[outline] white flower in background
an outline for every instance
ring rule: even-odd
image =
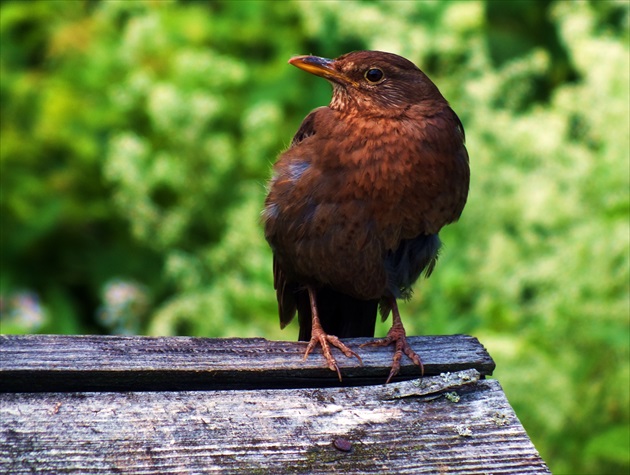
[[[45,310],[41,304],[38,294],[29,290],[20,290],[10,294],[6,297],[0,295],[0,320],[5,331],[11,327],[12,331],[30,333],[35,332],[41,328],[46,321],[46,314]]]
[[[109,281],[104,285],[102,293],[103,304],[98,310],[97,315],[99,322],[110,330],[113,334],[138,334],[141,328],[141,324],[148,308],[149,303],[148,292],[144,286],[133,281],[118,279],[114,279]]]

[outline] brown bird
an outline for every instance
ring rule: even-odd
[[[466,202],[469,185],[469,168],[463,127],[458,117],[430,79],[410,61],[394,54],[375,51],[356,51],[333,60],[312,56],[298,56],[289,60],[290,64],[328,80],[333,86],[331,105],[315,109],[305,118],[288,148],[275,163],[263,214],[266,238],[274,253],[274,285],[276,289],[281,327],[287,326],[297,312],[300,326],[299,339],[308,342],[304,358],[319,344],[330,369],[341,375],[330,346],[336,347],[349,357],[361,358],[338,338],[373,336],[379,303],[383,321],[392,313],[393,324],[386,337],[368,344],[396,346],[388,382],[398,373],[403,352],[422,369],[421,359],[408,344],[396,300],[410,297],[412,285],[423,272],[428,277],[435,266],[440,244],[438,233],[443,226],[458,219]]]

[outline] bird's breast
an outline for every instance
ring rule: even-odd
[[[264,211],[266,237],[271,244],[279,261],[287,271],[300,278],[310,278],[361,298],[373,298],[383,291],[386,282],[385,257],[387,253],[398,248],[402,240],[425,234],[435,234],[441,227],[457,218],[465,201],[468,184],[468,165],[462,138],[455,134],[456,124],[445,120],[380,119],[329,117],[324,124],[315,122],[316,130],[282,154],[275,166]]]
[[[457,218],[461,212],[468,189],[468,161],[462,138],[457,131],[457,124],[448,117],[437,116],[433,118],[415,119],[365,119],[357,118],[349,122],[339,121],[331,131],[331,135],[339,138],[335,141],[326,141],[317,163],[327,175],[338,174],[343,177],[339,186],[340,199],[351,199],[359,201],[370,210],[377,230],[389,233],[387,246],[395,245],[397,239],[436,233],[441,227]]]

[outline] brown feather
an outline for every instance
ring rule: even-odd
[[[278,298],[280,319],[283,328],[298,311],[301,329],[309,324],[311,313],[305,286],[318,287],[318,304],[328,322],[324,330],[343,327],[344,318],[351,322],[359,314],[373,330],[372,314],[376,315],[376,302],[383,298],[404,296],[413,282],[424,269],[431,273],[440,243],[436,235],[443,226],[458,219],[465,205],[469,181],[469,166],[461,122],[432,82],[410,62],[397,56],[379,52],[357,52],[343,56],[331,63],[337,71],[333,78],[333,98],[329,107],[321,107],[310,113],[299,128],[288,150],[281,154],[275,165],[264,210],[265,235],[274,252],[274,280]],[[367,84],[363,76],[367,67],[380,67],[388,79],[378,86]],[[349,329],[345,337],[367,332],[363,327],[354,333]],[[302,329],[301,337],[311,333]],[[362,308],[359,302],[370,302]]]

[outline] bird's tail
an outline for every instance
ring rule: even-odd
[[[316,289],[316,302],[320,321],[325,332],[340,338],[365,337],[374,337],[379,300],[361,300],[325,287]],[[297,292],[296,300],[299,324],[299,341],[309,341],[311,337],[312,317],[308,291],[304,289]]]

